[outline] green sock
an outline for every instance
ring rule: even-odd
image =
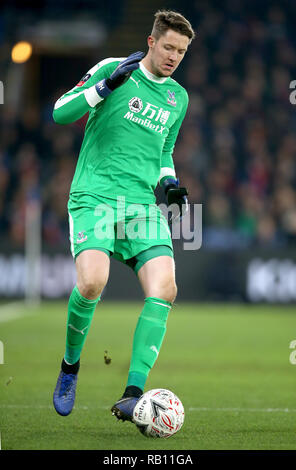
[[[149,373],[157,358],[166,332],[166,323],[172,304],[164,300],[153,297],[146,297],[144,307],[138,320],[134,335],[132,353],[128,377],[127,386],[136,386],[143,390]]]
[[[97,304],[100,299],[100,295],[96,300],[90,300],[82,296],[76,286],[75,286],[70,296],[68,304],[67,332],[66,337],[66,349],[64,358],[67,363],[72,364],[76,363],[79,359],[83,347],[90,327],[95,309]]]

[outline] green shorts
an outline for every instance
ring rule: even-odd
[[[173,257],[173,249],[171,235],[166,219],[156,204],[133,204],[125,202],[124,196],[116,199],[105,198],[101,196],[82,193],[71,193],[68,204],[71,254],[75,258],[83,251],[89,249],[98,249],[128,265],[137,272],[145,262],[154,257],[164,255],[169,255]]]

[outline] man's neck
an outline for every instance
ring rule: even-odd
[[[151,80],[156,82],[161,83],[165,82],[167,79],[167,77],[159,76],[155,75],[152,71],[152,68],[151,68],[149,59],[146,56],[140,63],[140,68],[146,77]]]

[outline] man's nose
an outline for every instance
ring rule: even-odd
[[[177,59],[177,53],[175,52],[171,52],[169,58],[171,61],[175,62]]]

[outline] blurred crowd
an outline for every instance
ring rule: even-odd
[[[193,43],[186,59],[185,84],[189,92],[190,106],[174,156],[178,175],[183,184],[189,188],[191,203],[203,203],[203,245],[208,247],[285,246],[296,242],[296,107],[289,102],[290,82],[296,79],[296,39],[292,22],[296,9],[292,2],[282,2],[276,6],[269,2],[243,2],[227,1],[223,7],[209,8],[206,2],[198,1],[196,5],[196,22],[197,38]]]
[[[217,2],[200,1],[193,3],[189,15],[197,35],[190,47],[176,78],[188,91],[190,101],[188,111],[176,144],[174,155],[176,171],[182,185],[188,188],[191,206],[197,202],[203,205],[203,244],[204,248],[277,247],[296,245],[296,106],[290,103],[290,82],[296,79],[296,40],[292,19],[296,12],[292,2],[287,1],[277,5],[270,2],[267,8],[261,8],[253,2],[224,1],[223,7]],[[24,240],[26,199],[40,197],[42,201],[42,218],[43,242],[50,245],[64,244],[68,246],[68,225],[67,204],[69,190],[81,144],[87,116],[75,123],[65,126],[57,126],[52,119],[52,106],[60,95],[59,91],[43,109],[31,106],[17,113],[8,109],[1,114],[0,145],[0,237],[21,245]]]

